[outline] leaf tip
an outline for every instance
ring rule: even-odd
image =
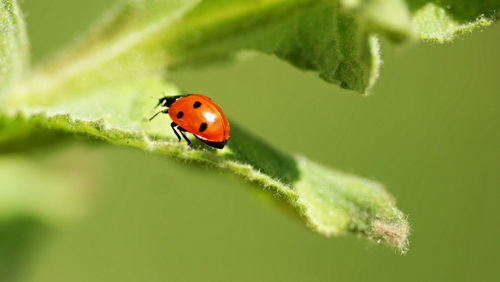
[[[404,220],[399,223],[392,223],[386,222],[379,220],[375,220],[371,225],[371,229],[372,235],[378,242],[385,241],[389,244],[397,248],[401,253],[401,254],[405,254],[408,250],[409,241],[408,238],[410,232],[410,228],[406,220]]]

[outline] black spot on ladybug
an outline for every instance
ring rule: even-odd
[[[207,124],[206,123],[202,123],[200,126],[199,131],[202,132],[206,130],[207,128]]]
[[[201,102],[197,101],[193,104],[194,109],[195,108],[198,108],[202,105]]]
[[[181,111],[179,111],[176,116],[178,117],[176,118],[180,118],[179,119],[183,117],[183,112]]]

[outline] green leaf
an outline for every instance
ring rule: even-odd
[[[171,64],[178,65],[188,64],[190,60],[202,61],[213,56],[210,40],[198,50],[193,42],[193,32],[203,27],[208,29],[200,34],[212,34],[231,46],[229,42],[236,31],[233,27],[235,23],[248,24],[248,19],[257,16],[249,25],[253,26],[262,20],[258,15],[262,11],[271,16],[282,16],[297,6],[247,5],[242,2],[226,3],[238,20],[227,19],[230,9],[218,15],[211,12],[214,7],[195,6],[196,2],[183,1],[155,2],[145,1],[132,3],[120,8],[105,19],[103,24],[57,61],[37,71],[29,81],[15,89],[3,105],[5,114],[0,118],[0,141],[8,142],[13,138],[21,138],[34,132],[47,131],[93,137],[117,144],[131,146],[183,160],[206,165],[231,172],[268,189],[294,207],[297,213],[315,230],[329,236],[352,232],[374,239],[384,241],[404,251],[407,243],[408,226],[405,218],[395,206],[394,200],[376,183],[328,169],[304,158],[282,153],[246,132],[232,121],[230,143],[221,151],[209,148],[195,141],[192,148],[177,141],[165,120],[158,119],[150,123],[143,119],[153,114],[156,100],[149,98],[163,92],[169,95],[179,94],[178,89],[163,78],[163,69]],[[272,32],[260,31],[244,44],[258,44],[257,37],[270,39],[273,34],[281,32],[292,22],[297,21],[291,30],[295,31],[308,20],[331,21],[325,12],[316,5],[306,6],[307,13],[298,12],[290,22],[272,24]],[[297,52],[285,46],[296,46],[299,42],[286,42],[297,35],[292,32],[283,41],[284,47],[277,48],[284,54]],[[306,32],[306,27],[301,32],[310,42],[308,48],[312,48],[317,39]],[[337,59],[330,53],[303,61],[303,64],[323,58]],[[170,27],[174,22],[179,21],[182,16],[186,27]],[[227,31],[220,31],[220,24],[226,24]],[[348,68],[341,73],[350,79]],[[348,53],[349,43],[342,47]],[[219,55],[227,52],[231,49],[227,47]],[[206,10],[205,16],[200,15],[202,10]],[[312,23],[312,29],[320,23]],[[146,10],[152,15],[143,15]],[[256,15],[247,15],[250,11]],[[159,4],[166,5],[160,9]]]
[[[266,0],[262,1],[232,0],[201,1],[197,0],[160,1],[144,0],[126,2],[109,13],[82,39],[55,60],[38,70],[31,81],[33,85],[25,87],[39,87],[47,93],[54,85],[66,95],[76,89],[88,89],[129,79],[165,75],[165,70],[198,65],[215,60],[232,58],[238,51],[252,49],[276,55],[303,69],[315,71],[325,80],[362,93],[367,93],[375,81],[380,63],[377,40],[372,31],[381,31],[394,38],[405,38],[410,32],[410,19],[406,7],[401,4],[388,9],[382,0],[369,5],[370,9],[362,9],[363,5],[345,5],[335,0],[324,1],[308,0]],[[375,16],[386,10],[397,13],[398,18]],[[71,91],[63,90],[69,85]]]
[[[1,12],[2,39],[0,48],[2,63],[2,88],[4,99],[0,106],[0,141],[3,145],[27,139],[35,132],[41,136],[50,132],[66,136],[75,134],[142,149],[171,157],[228,171],[267,188],[290,204],[311,228],[328,236],[350,232],[386,242],[405,251],[409,229],[405,216],[396,208],[394,199],[377,183],[330,169],[302,157],[283,153],[248,133],[232,121],[230,142],[224,150],[211,149],[195,141],[192,148],[177,141],[165,120],[158,119],[150,123],[143,120],[152,114],[155,101],[151,96],[179,94],[178,88],[166,79],[170,70],[231,58],[240,51],[250,49],[275,55],[300,68],[316,72],[325,80],[362,93],[367,93],[376,79],[380,62],[377,34],[383,35],[395,42],[401,42],[415,35],[426,40],[446,41],[473,28],[491,23],[496,14],[498,1],[487,1],[478,5],[464,2],[383,0],[360,1],[344,0],[262,0],[256,1],[214,0],[210,1],[192,0],[140,0],[128,1],[112,10],[86,35],[51,62],[34,70],[27,81],[16,83],[22,75],[27,58],[24,27],[15,1],[2,0]],[[27,169],[22,173],[37,174],[29,165],[24,165],[5,177]],[[40,177],[50,177],[50,173],[40,173]],[[24,209],[34,208],[28,204]]]
[[[23,18],[18,8],[16,0],[0,0],[0,100],[10,87],[21,77],[27,66],[28,60],[28,42],[25,30]]]
[[[419,38],[428,41],[442,43],[451,41],[460,35],[491,25],[498,17],[500,10],[500,0],[494,0],[475,1],[463,0],[437,0],[433,1],[425,0],[408,0],[409,5],[412,13],[416,33]]]
[[[135,147],[185,161],[210,166],[230,172],[266,188],[278,197],[289,203],[311,228],[328,236],[350,232],[363,235],[368,238],[387,242],[403,251],[407,247],[408,225],[404,216],[396,207],[393,199],[379,184],[350,175],[331,170],[299,156],[289,155],[276,150],[231,122],[231,139],[224,150],[211,149],[194,139],[193,148],[178,142],[170,129],[168,120],[158,118],[150,123],[143,119],[153,114],[156,100],[151,98],[164,90],[168,96],[179,94],[175,87],[164,80],[152,79],[121,81],[117,84],[105,85],[72,95],[65,95],[52,87],[48,93],[38,91],[19,93],[6,103],[6,114],[0,117],[0,141],[8,142],[13,138],[20,139],[34,132],[56,132],[64,135],[75,134],[104,140],[115,144]]]
[[[125,94],[136,95],[136,100],[129,100],[127,108],[121,102],[113,103],[119,99],[108,99],[106,105],[97,99],[89,99],[86,104],[64,101],[56,107],[65,105],[70,108],[72,104],[82,109],[78,114],[56,114],[56,108],[47,108],[42,112],[22,113],[0,117],[0,132],[8,132],[8,136],[22,135],[27,132],[50,131],[64,135],[75,134],[95,138],[116,144],[130,146],[171,157],[194,164],[206,165],[238,175],[265,188],[281,199],[289,203],[311,228],[327,236],[344,234],[350,232],[362,235],[368,238],[386,242],[402,251],[406,251],[409,228],[405,216],[396,208],[394,199],[377,183],[327,168],[300,156],[289,155],[279,151],[246,132],[236,124],[231,123],[231,138],[227,146],[222,150],[211,149],[195,140],[192,148],[174,139],[166,121],[158,119],[151,124],[128,118],[151,109],[155,102],[145,98],[147,91],[127,92]],[[121,118],[111,118],[106,121],[100,118],[101,114],[93,110],[99,107],[104,108]],[[136,129],[141,126],[143,130]],[[149,101],[144,103],[137,101]]]
[[[174,59],[173,67],[198,64],[212,60],[230,57],[238,50],[252,49],[275,55],[300,68],[317,72],[324,80],[337,84],[344,88],[354,90],[360,93],[368,93],[376,78],[380,64],[378,43],[376,37],[372,35],[371,30],[381,30],[395,38],[406,37],[410,31],[410,18],[402,17],[394,22],[386,21],[377,21],[358,5],[348,7],[336,1],[243,1],[220,0],[216,1],[204,1],[184,17],[180,34],[183,36],[174,36],[171,53]],[[381,5],[373,5],[372,11],[378,11]],[[402,6],[402,14],[407,14],[406,7]],[[393,29],[384,29],[384,25]]]
[[[500,5],[498,0],[473,1],[461,0],[319,0],[131,0],[115,7],[86,35],[52,61],[34,70],[26,81],[21,81],[28,59],[26,33],[16,0],[0,0],[0,145],[19,146],[31,138],[35,142],[43,142],[43,136],[54,134],[61,136],[77,135],[95,138],[116,144],[135,147],[196,164],[207,165],[236,174],[269,190],[290,204],[312,229],[328,236],[348,232],[360,234],[368,238],[384,241],[405,251],[409,229],[405,216],[396,208],[394,199],[377,183],[330,169],[302,157],[281,152],[250,134],[232,121],[229,145],[222,151],[209,148],[195,141],[192,148],[177,142],[165,120],[158,119],[150,124],[143,119],[152,114],[155,101],[150,96],[179,94],[178,88],[166,79],[171,70],[234,57],[241,50],[255,50],[274,55],[299,68],[315,72],[324,80],[361,93],[368,93],[377,78],[380,62],[377,36],[382,35],[397,43],[415,37],[428,41],[447,42],[461,34],[490,24],[496,19]],[[0,179],[9,179],[0,198],[1,217],[11,220],[17,214],[37,214],[43,218],[51,218],[65,214],[72,202],[61,196],[62,187],[70,186],[69,180],[17,157],[0,160]],[[37,187],[22,175],[33,175],[51,185],[43,188],[48,202],[33,201],[28,195],[39,195],[41,190],[25,189]]]
[[[328,169],[304,158],[279,152],[231,122],[231,139],[223,151],[208,148],[197,141],[192,148],[177,141],[165,120],[157,119],[150,123],[143,119],[153,114],[156,100],[151,98],[163,92],[167,95],[179,94],[177,88],[163,78],[166,67],[177,67],[220,57],[243,48],[253,48],[277,54],[305,68],[322,69],[324,77],[363,89],[372,78],[370,77],[374,39],[360,34],[358,22],[352,15],[338,11],[337,4],[302,1],[219,1],[199,3],[195,1],[135,1],[118,8],[109,15],[86,37],[55,61],[35,71],[30,79],[14,89],[2,105],[4,114],[0,119],[0,141],[9,142],[13,138],[20,139],[40,130],[93,137],[113,143],[135,147],[183,160],[206,165],[231,172],[268,189],[291,205],[310,227],[326,235],[335,235],[351,232],[388,243],[404,251],[407,243],[408,226],[405,218],[395,206],[394,200],[376,183]],[[344,24],[346,28],[332,31],[336,38],[322,38],[338,24]],[[237,36],[244,30],[248,31],[248,36]],[[272,38],[281,35],[277,41]]]
[[[375,81],[380,63],[376,34],[383,34],[397,43],[411,37],[415,26],[419,30],[424,29],[418,18],[428,5],[410,5],[411,11],[402,0],[343,1],[281,0],[242,1],[226,0],[201,1],[196,0],[160,1],[156,0],[127,1],[108,13],[91,31],[51,62],[35,70],[27,81],[15,85],[0,107],[0,143],[29,138],[35,131],[42,137],[45,131],[65,135],[75,134],[95,138],[116,144],[130,146],[198,164],[207,165],[233,173],[267,188],[292,206],[311,228],[328,236],[351,232],[373,239],[384,241],[405,251],[409,229],[405,216],[396,208],[394,199],[377,183],[330,169],[302,157],[283,153],[248,133],[232,121],[230,143],[221,151],[209,148],[195,141],[193,147],[177,142],[166,121],[159,119],[150,123],[143,120],[152,114],[156,96],[163,92],[167,95],[179,95],[178,88],[165,79],[169,70],[233,57],[238,51],[251,49],[275,55],[300,68],[317,72],[325,80],[365,94]],[[437,30],[441,28],[426,27],[426,30]]]
[[[38,220],[27,215],[22,214],[15,217],[0,220],[0,277],[2,281],[18,281],[19,274],[24,268],[28,259],[38,250],[36,247],[40,242],[40,238],[47,234],[49,230],[49,228]]]

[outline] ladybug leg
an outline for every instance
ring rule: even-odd
[[[181,127],[178,127],[179,130],[184,139],[186,140],[188,145],[192,144],[191,143],[191,141],[186,137],[187,136],[183,133],[187,131]]]
[[[174,121],[173,123],[172,121],[171,126],[174,132],[177,137],[179,142],[181,141],[181,138],[175,128],[177,125]]]
[[[160,111],[155,114],[150,118],[149,117],[149,121],[152,121],[155,117],[161,113],[165,113],[166,114],[168,113],[168,109],[163,109],[165,110]]]

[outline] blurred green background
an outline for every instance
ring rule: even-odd
[[[254,193],[257,188],[234,177],[130,149],[79,140],[64,141],[54,147],[37,148],[28,152],[28,157],[40,163],[48,159],[81,160],[83,155],[89,166],[98,167],[98,175],[81,170],[94,178],[98,199],[87,216],[75,223],[56,228],[39,226],[35,223],[2,225],[0,239],[24,247],[7,257],[8,265],[20,262],[9,278],[19,281],[498,281],[500,256],[500,92],[500,24],[478,32],[446,45],[416,43],[395,47],[383,42],[384,66],[372,96],[364,97],[340,89],[273,57],[261,55],[232,64],[223,64],[171,73],[171,77],[181,88],[206,94],[221,104],[230,118],[282,150],[299,153],[326,165],[382,182],[398,201],[399,206],[408,216],[413,229],[409,254],[400,257],[393,249],[353,237],[325,238],[311,231],[294,217],[263,201]],[[112,0],[23,0],[22,5],[27,20],[35,64],[42,62],[62,46],[72,41],[112,4]]]

